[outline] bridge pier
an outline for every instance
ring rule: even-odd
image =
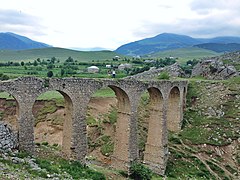
[[[26,98],[26,99],[18,101],[17,100],[18,107],[17,114],[18,118],[17,119],[18,123],[18,127],[19,145],[19,149],[31,153],[29,154],[34,154],[35,147],[34,140],[34,118],[32,112],[32,106],[34,102],[33,101],[29,101],[29,98]]]

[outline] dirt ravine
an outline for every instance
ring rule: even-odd
[[[42,120],[35,125],[34,130],[35,141],[36,143],[47,142],[52,145],[55,144],[62,145],[62,138],[63,126],[62,126],[64,119],[62,118],[64,113],[64,109],[63,107],[59,107],[55,112],[47,114],[44,120]],[[101,119],[103,115],[108,113],[111,108],[112,107],[116,106],[117,101],[116,98],[92,98],[88,106],[88,115],[90,115],[97,120]],[[10,100],[0,99],[0,111],[1,111],[3,115],[2,114],[1,120],[5,121],[6,122],[15,130],[17,130],[18,125],[17,121],[16,110],[16,104],[14,100]],[[33,111],[34,116],[36,117],[38,113],[44,106],[44,102],[42,101],[36,101]],[[110,136],[112,135],[112,131],[107,128],[105,129],[109,132],[106,133]],[[106,126],[108,126],[107,123]]]

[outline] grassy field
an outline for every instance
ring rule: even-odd
[[[72,57],[72,58],[82,62],[86,62],[94,60],[97,61],[97,60],[101,61],[102,60],[111,59],[115,56],[121,56],[113,51],[106,51],[108,50],[102,51],[79,51],[61,48],[57,48],[53,47],[50,48],[36,49],[26,50],[14,51],[0,50],[0,61],[23,61],[28,62],[26,61],[36,60],[37,58],[44,59],[49,59],[53,57],[57,57],[56,58],[61,60],[62,61],[66,60],[68,57]]]
[[[205,57],[217,56],[221,54],[216,52],[204,49],[193,47],[189,47],[191,48],[182,48],[171,50],[160,52],[153,54],[152,57],[162,57],[160,58],[167,57],[178,57],[178,61],[181,63],[185,63],[187,60],[196,59],[200,58]]]
[[[108,78],[108,74],[109,68],[105,68],[107,64],[117,67],[122,63],[126,63],[126,57],[118,54],[112,51],[79,51],[67,49],[59,48],[44,48],[42,49],[36,49],[16,51],[0,50],[0,73],[8,76],[11,78],[15,78],[21,76],[29,76],[46,77],[48,72],[51,71],[53,72],[53,77],[71,77],[73,76],[78,77],[101,78]],[[93,65],[99,67],[99,73],[88,73],[86,68]],[[122,71],[117,72],[117,78],[120,78],[126,76]],[[115,61],[112,59],[116,56],[120,56],[119,60]],[[60,71],[65,71],[64,76]],[[70,57],[71,61],[67,61]],[[51,60],[54,59],[54,62]],[[36,63],[34,66],[34,62]]]
[[[0,74],[4,74],[10,78],[16,78],[20,76],[28,76],[47,77],[47,73],[52,70],[53,74],[53,77],[78,77],[101,78],[109,78],[107,71],[111,70],[105,67],[110,64],[113,68],[117,68],[121,64],[130,63],[133,67],[127,71],[117,71],[117,78],[121,78],[126,76],[129,74],[139,72],[140,69],[149,66],[157,66],[153,64],[147,64],[143,62],[150,57],[147,57],[139,59],[131,57],[122,56],[112,51],[79,51],[67,49],[50,47],[52,48],[34,49],[28,50],[14,51],[0,50]],[[157,59],[162,58],[163,61],[168,57],[172,56],[176,58],[176,61],[183,65],[186,61],[208,56],[216,56],[219,54],[212,51],[207,50],[199,48],[182,48],[168,51],[160,52],[152,55],[153,58]],[[86,68],[93,65],[100,68],[100,73],[88,73]],[[112,58],[116,56],[122,57],[116,60]],[[66,61],[71,57],[72,61]],[[53,63],[52,61],[53,57],[55,59]],[[65,70],[64,74],[61,73]]]

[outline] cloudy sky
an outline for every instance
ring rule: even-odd
[[[58,47],[71,48],[87,48],[100,47],[113,50],[123,44],[149,37],[151,37],[164,32],[188,35],[195,37],[235,36],[240,36],[240,0],[0,0],[0,32],[11,32],[26,36],[32,39]]]

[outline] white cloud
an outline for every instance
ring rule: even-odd
[[[125,43],[152,36],[165,32],[177,33],[202,37],[224,35],[240,35],[239,28],[240,24],[239,19],[240,0],[182,0],[180,1],[172,0],[85,0],[20,0],[1,1],[0,22],[0,31],[12,31],[29,37],[35,40],[50,44],[54,46],[67,47],[80,47],[84,48],[93,47],[101,47],[114,49]],[[6,16],[7,10],[11,16]]]

